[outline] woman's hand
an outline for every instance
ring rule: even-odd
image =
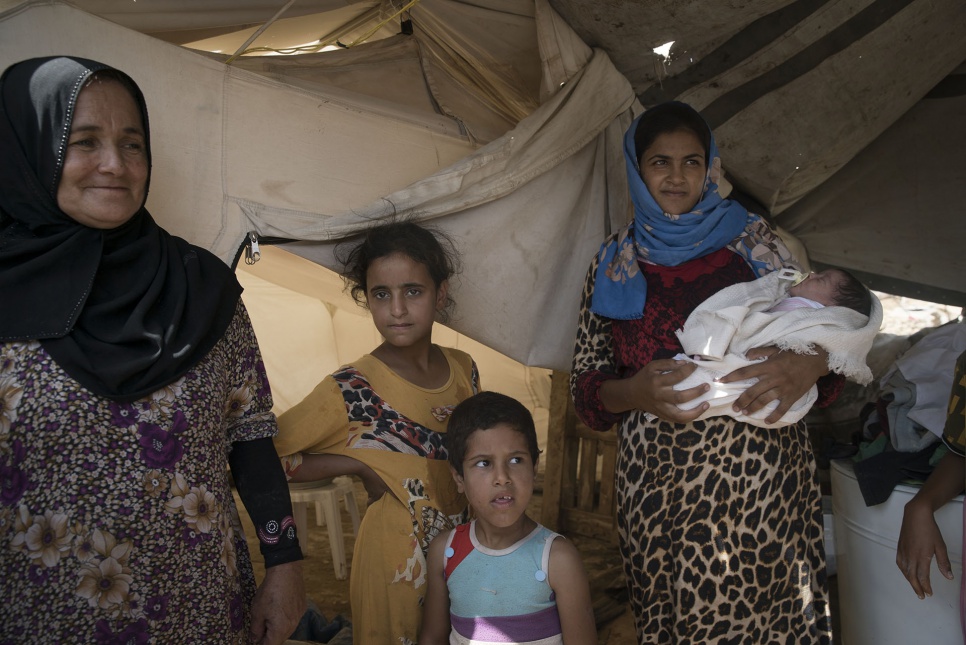
[[[606,381],[601,385],[600,393],[602,402],[607,410],[615,414],[635,409],[651,413],[663,419],[678,423],[689,423],[697,418],[708,409],[709,403],[705,402],[691,410],[681,410],[678,406],[694,399],[709,390],[710,385],[704,384],[685,390],[676,390],[672,387],[686,378],[698,367],[693,363],[671,359],[653,360],[629,378]]]
[[[769,423],[775,423],[823,376],[829,372],[827,365],[828,353],[818,346],[814,355],[797,354],[789,351],[782,351],[773,346],[751,349],[746,355],[751,360],[766,357],[764,361],[733,371],[719,380],[724,383],[753,379],[758,380],[741,394],[733,405],[733,410],[748,415],[752,415],[773,401],[779,400],[778,407],[765,419]]]
[[[929,504],[914,498],[905,507],[897,548],[896,563],[902,573],[920,599],[931,596],[930,569],[932,558],[935,554],[938,570],[943,576],[951,580],[953,576],[946,546]]]

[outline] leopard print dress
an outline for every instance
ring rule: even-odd
[[[815,462],[803,423],[769,431],[722,416],[685,424],[666,422],[637,410],[618,416],[605,411],[599,400],[599,387],[604,380],[630,376],[653,359],[670,358],[681,350],[674,333],[698,304],[720,288],[756,277],[743,259],[728,247],[675,268],[641,264],[649,288],[642,320],[611,320],[590,312],[597,262],[592,263],[584,288],[571,385],[577,412],[587,425],[600,431],[619,423],[617,479],[619,535],[623,564],[640,643],[831,643],[820,496]],[[785,246],[764,225],[747,233],[774,252],[776,263],[795,266]],[[833,378],[818,387],[826,398],[842,385]]]

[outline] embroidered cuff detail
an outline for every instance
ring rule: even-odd
[[[286,539],[290,541],[295,541],[297,533],[294,520],[291,516],[287,516],[279,522],[273,519],[267,522],[264,527],[258,527],[257,532],[260,542],[267,545],[277,545],[282,539]]]

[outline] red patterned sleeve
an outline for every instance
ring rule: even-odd
[[[839,396],[843,390],[845,383],[845,377],[841,375],[831,372],[817,381],[818,395],[815,405],[816,408],[824,408],[832,404]]]

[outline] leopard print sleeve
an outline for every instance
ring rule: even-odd
[[[621,420],[622,415],[608,412],[601,402],[599,392],[603,381],[617,378],[611,331],[611,319],[595,314],[590,309],[592,301],[595,278],[600,258],[595,256],[586,276],[581,301],[570,382],[570,388],[578,417],[590,428],[600,431],[606,430]]]

